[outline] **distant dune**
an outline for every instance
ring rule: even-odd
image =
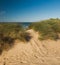
[[[31,29],[31,30],[26,31],[29,32],[32,37],[32,38],[29,42],[23,43],[25,42],[16,42],[13,48],[8,51],[9,52],[4,51],[0,57],[0,65],[60,65],[60,40],[55,41],[53,40],[49,40],[39,41],[38,38],[38,32],[36,32]]]

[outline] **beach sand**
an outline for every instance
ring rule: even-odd
[[[27,32],[29,32],[32,37],[30,41],[28,42],[23,43],[25,42],[19,42],[15,43],[14,47],[12,48],[8,51],[4,51],[0,57],[0,65],[60,65],[60,40],[55,41],[53,40],[49,40],[39,41],[38,38],[39,35],[37,34],[39,33],[32,30],[28,30]]]

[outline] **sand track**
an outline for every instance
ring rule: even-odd
[[[27,32],[29,32],[31,34],[32,38],[30,41],[31,42],[24,43],[22,42],[16,43],[14,47],[7,52],[4,52],[0,57],[0,65],[60,65],[60,40],[55,41],[51,40],[47,40],[41,41],[38,40],[38,35],[39,37],[38,33],[32,30],[28,30]]]

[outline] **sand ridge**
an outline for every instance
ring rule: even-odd
[[[60,65],[60,40],[55,41],[51,40],[49,40],[39,41],[38,38],[39,35],[37,34],[39,33],[32,30],[28,30],[27,32],[29,32],[32,37],[33,38],[29,41],[31,42],[25,42],[27,43],[21,42],[16,43],[14,47],[7,52],[6,51],[4,52],[3,53],[0,57],[0,65]]]

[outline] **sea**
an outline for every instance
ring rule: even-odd
[[[12,24],[16,23],[20,24],[25,28],[26,28],[33,22],[0,22],[1,23],[12,23]]]
[[[20,25],[21,23],[23,27],[26,28],[33,22],[20,22]]]

